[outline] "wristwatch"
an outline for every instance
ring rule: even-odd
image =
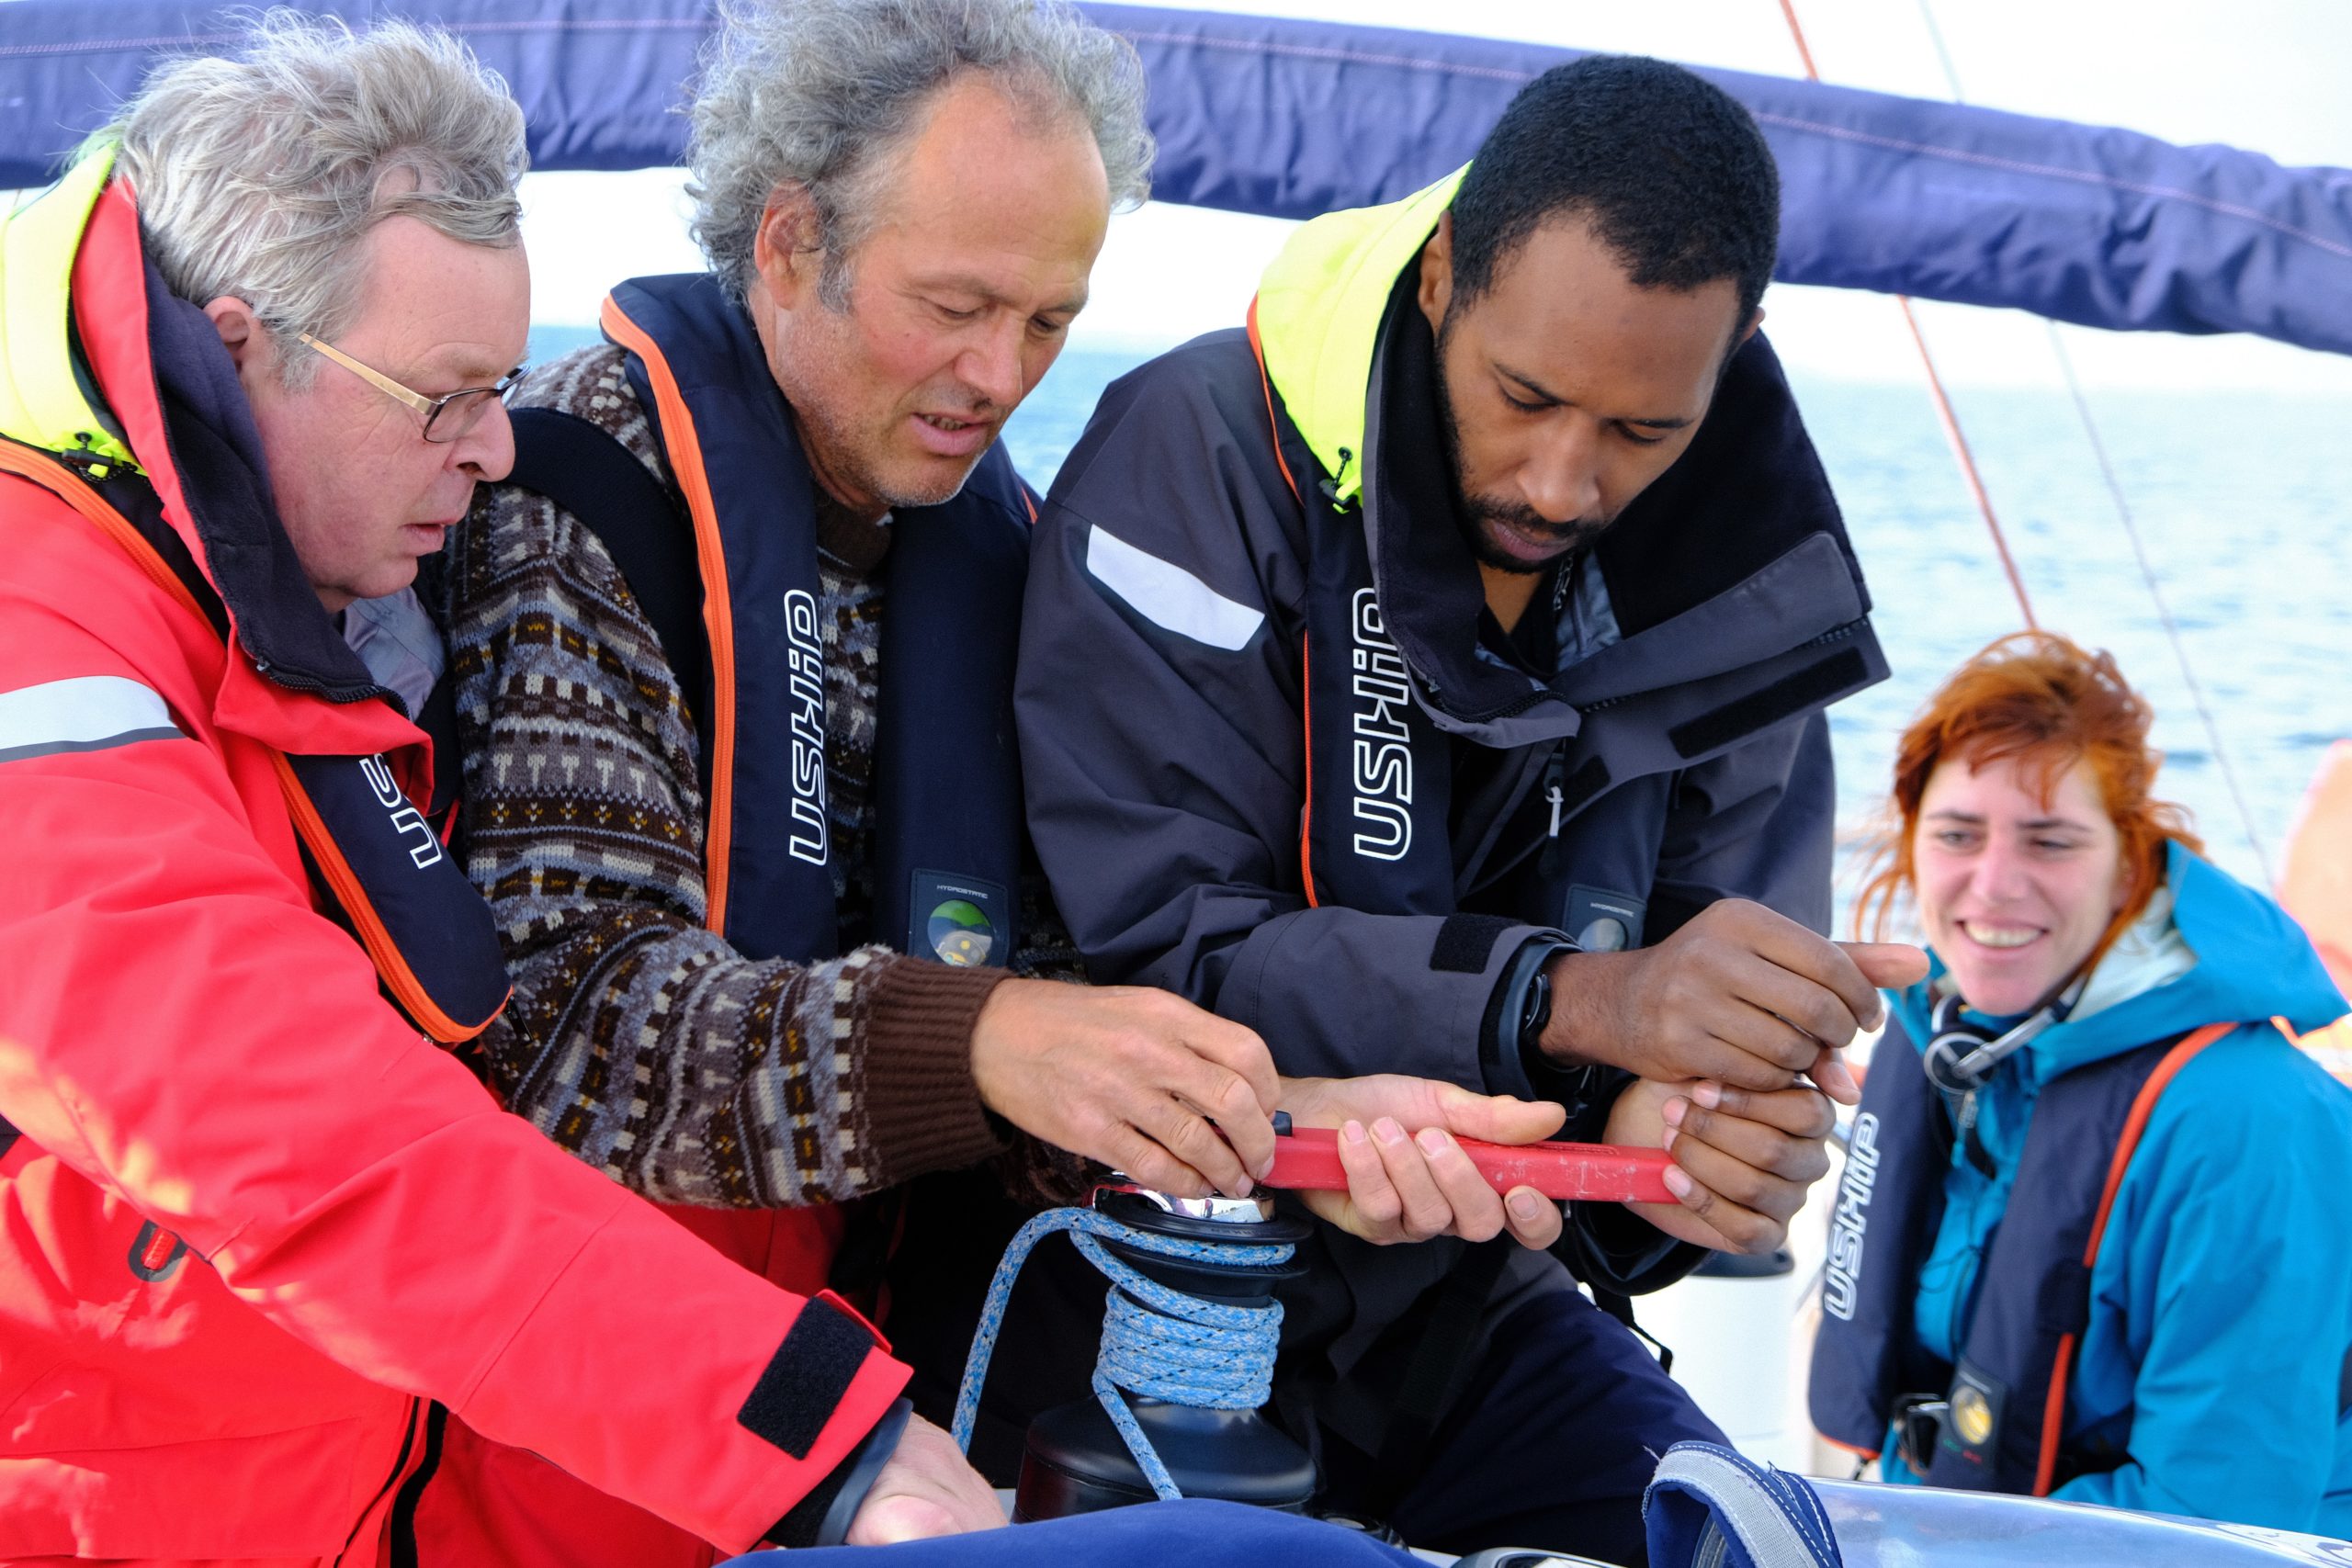
[[[1562,941],[1546,952],[1529,980],[1521,1007],[1518,1039],[1522,1068],[1538,1098],[1555,1100],[1566,1107],[1571,1121],[1593,1105],[1616,1077],[1615,1071],[1595,1062],[1564,1066],[1550,1061],[1540,1045],[1551,1021],[1554,998],[1548,965],[1555,956],[1578,951],[1573,944]]]
[[[1548,953],[1544,964],[1537,968],[1529,984],[1519,1026],[1518,1039],[1523,1054],[1536,1052],[1550,1021],[1552,1010],[1552,990],[1548,972]]]

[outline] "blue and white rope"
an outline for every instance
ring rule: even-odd
[[[1273,1268],[1292,1258],[1290,1243],[1232,1243],[1172,1236],[1136,1228],[1092,1209],[1065,1208],[1038,1215],[1023,1226],[1008,1247],[987,1295],[961,1384],[952,1428],[959,1447],[968,1449],[986,1374],[1018,1272],[1035,1244],[1048,1235],[1067,1232],[1080,1253],[1112,1281],[1091,1388],[1158,1497],[1166,1501],[1182,1495],[1139,1426],[1124,1395],[1132,1394],[1196,1408],[1255,1410],[1270,1394],[1283,1313],[1279,1302],[1252,1307],[1204,1300],[1150,1280],[1105,1249],[1103,1238],[1169,1258],[1240,1268]]]

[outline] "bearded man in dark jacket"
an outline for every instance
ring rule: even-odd
[[[1327,1232],[1321,1280],[1294,1304],[1278,1399],[1294,1429],[1319,1444],[1330,1501],[1387,1516],[1414,1543],[1466,1550],[1507,1541],[1639,1561],[1641,1483],[1671,1440],[1720,1436],[1622,1327],[1577,1294],[1571,1271],[1607,1297],[1656,1289],[1714,1249],[1770,1251],[1825,1163],[1831,1096],[1853,1094],[1837,1051],[1882,1011],[1872,987],[1912,972],[1916,953],[1827,942],[1833,795],[1825,705],[1883,676],[1863,584],[1827,484],[1758,321],[1777,240],[1777,175],[1754,122],[1717,89],[1659,62],[1593,58],[1547,73],[1517,97],[1470,168],[1400,203],[1308,223],[1266,272],[1249,325],[1182,346],[1114,385],[1057,479],[1034,543],[1017,696],[1032,832],[1074,936],[1097,978],[1167,986],[1260,1032],[1288,1074],[1401,1071],[1566,1105],[1569,1136],[1668,1146],[1676,1205],[1577,1205],[1551,1253],[1453,1241],[1383,1254]],[[1354,1158],[1406,1134],[1379,1121],[1342,1131]]]

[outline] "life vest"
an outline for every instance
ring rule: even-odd
[[[639,278],[617,287],[603,310],[606,336],[628,352],[627,375],[658,433],[688,516],[663,502],[662,524],[678,524],[675,544],[624,538],[614,557],[655,624],[696,722],[706,793],[707,924],[747,957],[816,961],[838,954],[831,837],[826,810],[824,628],[820,623],[813,476],[750,320],[707,274]],[[1014,945],[1023,818],[1012,694],[1032,506],[1001,446],[992,446],[950,502],[893,512],[874,765],[876,938],[905,953],[962,965],[1004,964]],[[575,478],[595,446],[628,456],[594,427],[528,411],[518,423],[517,483],[547,493],[611,544],[639,525]],[[660,613],[665,604],[699,606],[694,624]]]
[[[1900,1403],[1942,1392],[1946,1408],[1922,1479],[1933,1486],[2044,1495],[2075,1476],[2117,1469],[2129,1456],[2111,1444],[2075,1441],[2067,1433],[2074,1355],[2090,1318],[2092,1273],[2113,1202],[2157,1100],[2194,1055],[2237,1027],[2215,1022],[2180,1037],[2121,1053],[2060,1076],[2040,1089],[2012,1190],[2012,1201],[1982,1262],[1975,1299],[1958,1365],[1947,1365],[1920,1347],[1911,1318],[1921,1267],[1940,1222],[1953,1129],[1948,1108],[1899,1024],[1891,1026],[1873,1058],[1838,1191],[1808,1394],[1814,1424],[1832,1441],[1868,1455],[1879,1454]]]

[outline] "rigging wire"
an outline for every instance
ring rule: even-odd
[[[2054,357],[2137,563],[2139,570],[2237,812],[2243,830],[2267,884],[2275,882],[2267,849],[2223,741],[2219,726],[2194,671],[2181,632],[2164,593],[2118,472],[2112,461],[2057,323],[2045,318],[2043,323]],[[1929,0],[1917,0],[1917,6],[1938,59],[1951,99],[1957,105],[1967,101],[1954,63]],[[1957,441],[1957,426],[1949,431]],[[1791,0],[1781,0],[1786,13]]]
[[[1938,417],[1970,492],[1991,536],[1997,557],[2028,629],[2040,630],[2026,587],[2007,542],[2006,536],[1917,318],[1913,304],[1907,295],[1894,295],[1922,362]],[[1821,77],[1794,7],[1794,0],[1778,0],[1808,80],[1819,83]]]
[[[2045,322],[2053,352],[2104,479],[2134,554],[2138,567],[2240,818],[2242,829],[2267,886],[2277,885],[2266,847],[2211,710],[2191,665],[2180,630],[2165,598],[2117,472],[2111,461],[2055,322]]]

